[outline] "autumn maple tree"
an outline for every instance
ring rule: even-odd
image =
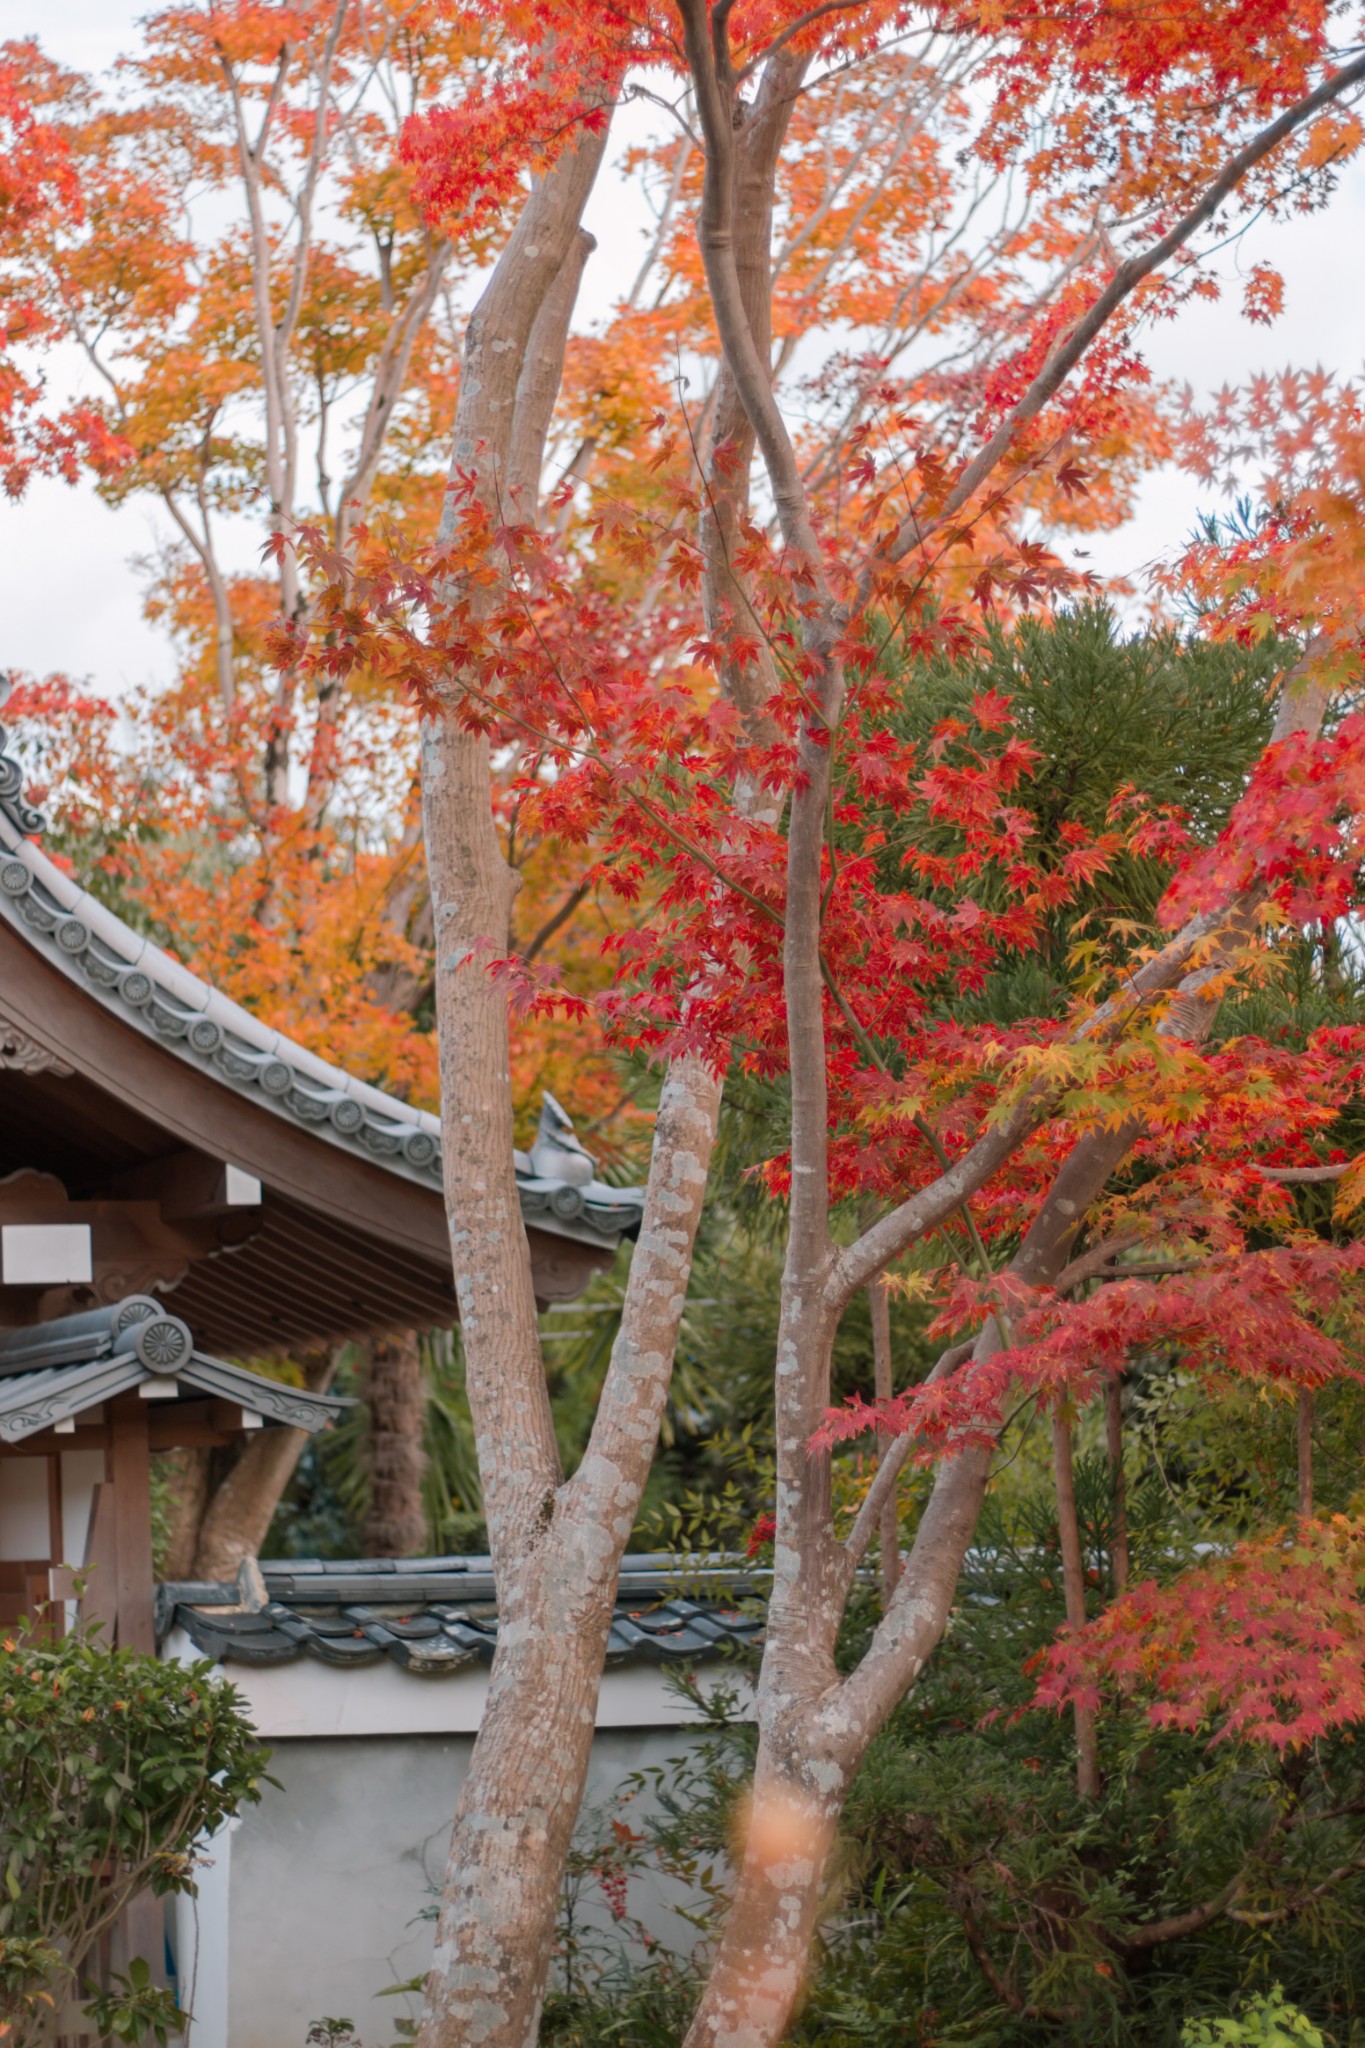
[[[430,38],[434,72],[418,106],[343,157],[342,215],[380,219],[378,281],[364,335],[346,330],[376,393],[388,337],[452,234],[470,277],[492,267],[416,404],[412,470],[386,497],[380,463],[303,502],[297,394],[320,362],[314,423],[353,367],[334,326],[359,287],[338,258],[299,257],[319,172],[372,18],[335,10],[212,9],[163,18],[148,80],[220,110],[207,168],[246,193],[246,258],[235,243],[204,269],[201,425],[173,434],[157,355],[110,391],[107,421],[135,450],[111,487],[156,489],[183,533],[199,696],[212,744],[200,765],[260,862],[242,866],[247,959],[271,959],[272,932],[344,930],[353,915],[317,847],[337,814],[348,747],[380,761],[376,733],[414,701],[421,715],[420,786],[452,1255],[502,1631],[484,1720],[460,1795],[420,2038],[523,2048],[536,2034],[622,1554],[648,1479],[676,1347],[726,1075],[740,1068],[784,1088],[787,1142],[766,1163],[786,1229],[758,1755],[730,1908],[688,2043],[764,2048],[782,2037],[800,1991],[841,1812],[870,1743],[926,1663],[946,1625],[998,1445],[1020,1401],[1048,1416],[1071,1636],[1047,1683],[1074,1721],[1078,1787],[1098,1791],[1100,1690],[1146,1627],[1164,1699],[1193,1712],[1237,1662],[1219,1664],[1218,1631],[1250,1575],[1254,1599],[1342,1599],[1343,1571],[1249,1559],[1200,1584],[1193,1649],[1156,1598],[1134,1590],[1088,1637],[1073,1436],[1128,1359],[1161,1343],[1220,1383],[1278,1380],[1303,1396],[1353,1368],[1333,1319],[1350,1313],[1359,1258],[1349,1161],[1330,1158],[1332,1118],[1359,1082],[1359,1034],[1325,1027],[1300,1049],[1216,1026],[1356,904],[1361,741],[1360,448],[1350,395],[1296,386],[1289,408],[1254,394],[1201,422],[1153,391],[1141,355],[1142,325],[1214,286],[1202,259],[1256,213],[1323,203],[1359,140],[1360,24],[1346,5],[944,5],[918,11],[890,0],[644,0],[622,9],[547,1],[394,15],[384,63],[411,26]],[[1061,538],[1123,517],[1139,469],[1177,448],[1215,470],[1254,430],[1267,440],[1267,515],[1245,531],[1210,529],[1171,578],[1209,632],[1287,642],[1271,736],[1211,845],[1140,787],[1088,822],[1020,796],[1041,766],[1002,690],[911,736],[902,717],[920,663],[967,661],[989,616],[1061,604],[1080,583]],[[642,1227],[588,1447],[564,1475],[548,1395],[514,1171],[513,1030],[590,1026],[661,1072]],[[616,108],[629,97],[661,110],[657,143],[630,160],[657,205],[646,261],[602,334],[571,336],[586,212]],[[841,1317],[912,1273],[929,1288],[944,1350],[924,1383],[896,1394],[883,1341],[881,1387],[839,1407],[829,1363]],[[201,542],[247,473],[264,477],[271,572],[224,615]],[[596,959],[581,971],[526,941],[518,892],[541,889],[539,933],[582,903],[604,906]],[[835,1642],[862,1566],[880,1545],[884,1608],[863,1654],[844,1670]],[[252,334],[267,423],[248,453],[217,393]],[[1019,960],[1061,954],[1051,995],[1005,1020],[986,999]],[[1104,877],[1136,863],[1161,871],[1160,911],[1107,917]],[[1304,1224],[1293,1189],[1341,1181],[1340,1231]],[[285,228],[257,227],[271,146],[294,198]],[[852,1503],[836,1481],[844,1440],[883,1440]],[[904,1553],[894,1508],[902,1473],[933,1471]],[[563,889],[521,884],[517,847],[530,835]],[[282,846],[302,847],[310,880],[288,915]],[[157,114],[164,154],[196,147],[202,127]],[[386,285],[385,224],[401,217],[405,269]],[[1247,310],[1271,315],[1278,281],[1253,272]],[[431,481],[431,437],[450,419],[444,489]],[[98,298],[104,249],[70,231]]]
[[[424,1107],[437,1099],[429,908],[421,855],[415,737],[408,703],[365,674],[315,689],[270,662],[271,631],[309,613],[295,552],[259,546],[308,516],[344,551],[367,510],[416,539],[435,522],[454,396],[461,297],[500,219],[427,219],[397,145],[412,110],[477,91],[498,62],[502,26],[471,11],[324,6],[177,8],[154,15],[113,87],[62,69],[32,41],[6,45],[0,77],[4,148],[0,203],[0,461],[12,496],[36,473],[92,474],[110,505],[150,504],[164,542],[143,568],[148,613],[174,643],[177,673],[169,689],[129,692],[116,712],[89,687],[58,676],[21,682],[12,699],[36,790],[54,815],[52,845],[122,912],[229,994],[312,1048]],[[249,1446],[226,1489],[214,1485],[204,1453],[178,1455],[171,1574],[228,1573],[261,1544],[300,1445]],[[514,1047],[518,1110],[532,1120],[544,1088],[565,1096],[609,1158],[631,1120],[618,1079],[584,1021],[525,1020]],[[559,849],[525,830],[513,787],[500,798],[506,843],[524,881],[514,942],[530,962],[550,943],[593,983],[600,913]],[[395,1443],[404,1497],[371,1530],[374,1549],[423,1548],[414,1464]],[[421,1405],[413,1340],[372,1402],[376,1438],[394,1436],[379,1417]],[[331,1352],[291,1364],[319,1383],[336,1368]],[[62,397],[76,360],[79,401]]]
[[[423,783],[455,1273],[504,1631],[488,1707],[457,1815],[422,2038],[522,2042],[534,2035],[620,1557],[636,1515],[668,1382],[725,1069],[737,1058],[788,1079],[791,1143],[768,1177],[789,1218],[776,1378],[776,1500],[757,1768],[729,1916],[689,2041],[767,2043],[781,2036],[801,1983],[839,1813],[868,1744],[941,1636],[1011,1393],[1050,1399],[1069,1611],[1077,1626],[1071,1415],[1132,1346],[1161,1335],[1236,1368],[1314,1380],[1341,1364],[1315,1320],[1353,1279],[1351,1251],[1299,1246],[1276,1174],[1313,1169],[1311,1104],[1353,1084],[1358,1046],[1319,1042],[1291,1088],[1253,1038],[1205,1047],[1226,992],[1276,968],[1276,934],[1348,909],[1356,867],[1352,721],[1321,738],[1325,709],[1356,672],[1351,580],[1280,601],[1305,650],[1285,681],[1272,744],[1219,844],[1199,854],[1133,790],[1100,832],[1066,820],[1041,847],[1012,798],[1034,763],[999,698],[912,748],[891,732],[892,650],[967,650],[977,607],[1063,592],[1062,562],[1019,527],[1022,505],[1061,507],[1131,444],[1143,382],[1137,326],[1199,283],[1200,234],[1225,212],[1310,200],[1361,133],[1348,109],[1365,71],[1330,11],[937,10],[913,54],[898,39],[920,23],[899,8],[680,5],[623,17],[534,9],[496,87],[408,131],[419,196],[437,216],[510,203],[516,149],[531,182],[466,332],[445,514],[425,557],[376,537],[348,558],[318,534],[298,537],[318,598],[309,630],[282,634],[278,667],[323,676],[384,665],[423,705]],[[575,1474],[558,1465],[512,1171],[507,1005],[563,1001],[508,959],[514,889],[488,790],[506,747],[522,750],[528,802],[560,838],[593,846],[601,886],[653,906],[646,924],[615,937],[614,1029],[665,1065],[641,1235],[591,1439]],[[793,428],[773,376],[813,306],[772,286],[781,235],[813,262],[839,192],[801,219],[804,110],[865,63],[929,134],[940,103],[961,121],[968,83],[986,103],[967,154],[1044,196],[1008,248],[1031,287],[1003,306],[932,238],[948,224],[946,196],[920,216],[905,301],[969,336],[923,379],[897,375],[897,328],[873,362],[834,351],[809,374],[832,397],[833,432]],[[652,500],[592,492],[593,552],[560,545],[537,479],[550,420],[543,364],[560,356],[612,103],[644,67],[679,79],[687,112],[659,232],[680,234],[719,365],[699,407],[675,406]],[[828,1375],[834,1334],[850,1300],[936,1232],[965,1269],[943,1308],[951,1343],[927,1385],[879,1419],[901,1433],[848,1528],[833,1515]],[[1110,932],[1080,956],[1067,1002],[1004,1030],[966,1026],[955,1007],[1113,862],[1165,852],[1176,871],[1161,932]],[[939,1470],[869,1648],[845,1676],[833,1656],[845,1602],[907,1456],[933,1454]],[[636,642],[621,579],[646,566],[650,608],[700,598],[683,662]],[[1167,1290],[1124,1277],[1121,1261],[1174,1239],[1199,1275]],[[1326,506],[1300,499],[1262,572],[1334,528]],[[888,887],[865,823],[871,799],[896,821],[902,879]],[[1097,1789],[1094,1713],[1075,1699],[1080,1790]],[[584,460],[576,451],[549,512],[571,507]],[[1283,1251],[1255,1251],[1252,1223],[1281,1227]],[[869,177],[852,210],[867,221],[883,194]],[[834,183],[858,191],[855,148]]]
[[[1016,1290],[1055,1292],[1094,1224],[1093,1271],[1161,1227],[1198,1238],[1199,1160],[1178,1139],[1220,993],[1242,973],[1265,971],[1267,914],[1301,921],[1355,869],[1346,744],[1319,754],[1324,685],[1351,671],[1352,643],[1311,613],[1307,688],[1286,688],[1274,748],[1219,850],[1176,886],[1175,933],[1078,982],[1069,1013],[1003,1035],[964,1032],[942,999],[982,981],[1001,952],[1035,943],[1043,912],[1124,852],[1148,850],[1172,822],[1135,807],[1103,837],[1076,830],[1059,860],[1041,860],[1008,799],[1029,764],[1001,701],[919,759],[890,742],[885,647],[967,635],[951,559],[1014,494],[1075,483],[1135,383],[1134,319],[1188,280],[1180,260],[1227,201],[1274,203],[1287,142],[1300,175],[1359,135],[1335,109],[1365,75],[1360,57],[1337,65],[1324,15],[1231,23],[1226,15],[935,16],[935,30],[976,50],[994,93],[979,150],[1027,152],[1034,181],[1071,197],[1068,263],[933,421],[887,379],[862,396],[827,490],[775,397],[771,223],[791,112],[820,68],[853,64],[906,19],[898,9],[744,10],[697,1],[588,41],[568,15],[535,23],[559,38],[552,71],[528,50],[521,104],[543,109],[541,172],[469,327],[442,549],[426,573],[382,565],[345,599],[388,614],[404,671],[427,704],[423,789],[437,932],[443,1096],[461,1106],[447,1159],[453,1245],[500,1592],[515,1622],[459,1808],[424,2029],[427,2040],[526,2040],[534,2030],[555,1887],[587,1755],[585,1698],[602,1657],[615,1576],[663,1399],[724,1067],[734,1055],[785,1065],[792,1095],[786,1276],[778,1348],[778,1496],[753,1798],[732,1908],[690,2041],[773,2042],[793,2010],[839,1809],[869,1741],[940,1636],[979,1507],[1005,1387],[1045,1366],[1015,1332]],[[721,357],[696,480],[677,478],[668,523],[599,517],[605,546],[624,528],[678,579],[702,580],[706,658],[719,694],[625,668],[609,645],[547,645],[537,617],[566,587],[505,490],[516,433],[518,370],[574,240],[601,149],[606,101],[630,60],[684,69],[702,164],[693,231]],[[494,974],[511,898],[491,815],[479,820],[495,736],[521,731],[558,762],[543,802],[564,827],[597,827],[619,889],[664,877],[653,931],[625,956],[619,1027],[667,1060],[644,1223],[597,1423],[579,1471],[565,1482],[537,1411],[541,1379],[523,1258],[511,1249],[510,1107],[486,1084],[505,1058],[505,999]],[[832,1661],[839,1618],[897,1469],[887,1457],[849,1531],[835,1529],[824,1443],[832,1334],[850,1298],[928,1233],[955,1226],[979,1267],[955,1315],[977,1333],[951,1350],[909,1416],[908,1447],[942,1416],[946,1457],[869,1650],[846,1678]],[[416,131],[434,206],[479,180],[480,125],[456,120]],[[905,821],[905,890],[888,894],[857,826],[869,787],[897,791]],[[1098,1218],[1114,1174],[1151,1127],[1167,1168],[1128,1218]],[[976,568],[969,594],[1046,585],[1053,563],[1015,544]],[[1237,1075],[1223,1098],[1241,1158],[1258,1152],[1257,1085]],[[833,1203],[871,1195],[883,1214],[849,1244],[830,1232]],[[1053,91],[1072,108],[1047,152],[1029,152],[1029,120]],[[747,478],[757,448],[773,528],[751,523]],[[528,1721],[556,1751],[555,1793],[528,1749]],[[1086,1784],[1096,1771],[1092,1724],[1082,1703],[1075,1723]],[[1068,1402],[1053,1423],[1060,1496],[1069,1470]],[[867,1114],[897,1133],[866,1165]],[[1268,863],[1256,826],[1266,800],[1278,821]],[[957,852],[933,853],[933,824],[958,826]],[[431,627],[399,632],[399,611],[417,601]],[[1323,1278],[1346,1285],[1352,1263],[1327,1251]]]

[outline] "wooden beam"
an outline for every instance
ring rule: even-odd
[[[271,1188],[308,1206],[338,1232],[355,1229],[368,1240],[395,1246],[431,1263],[443,1284],[450,1286],[450,1247],[440,1183],[415,1183],[350,1148],[328,1141],[314,1126],[297,1123],[139,1030],[80,978],[74,978],[6,923],[0,923],[0,984],[4,985],[7,1015],[73,1067],[77,1077],[114,1097],[119,1110],[136,1114],[185,1146],[234,1162]],[[88,1098],[72,1083],[62,1097],[69,1106],[77,1094],[83,1111],[90,1115]]]
[[[262,1191],[259,1179],[222,1160],[186,1147],[121,1173],[110,1190],[123,1197],[155,1199],[167,1223],[245,1213],[262,1206]]]
[[[110,1403],[110,1478],[113,1489],[116,1538],[117,1647],[155,1653],[148,1410],[136,1394],[118,1397]]]
[[[60,1434],[48,1429],[15,1443],[0,1442],[0,1459],[58,1455],[63,1451],[101,1449],[107,1447],[108,1435],[107,1428],[101,1423],[78,1425],[74,1431]]]
[[[153,1407],[147,1421],[152,1450],[218,1450],[241,1440],[241,1430],[224,1430],[215,1413],[220,1404],[215,1401],[168,1401],[165,1407]]]
[[[236,1404],[207,1399],[149,1404],[149,1448],[152,1454],[185,1447],[224,1447],[239,1441],[243,1433],[238,1421],[226,1427],[225,1416],[240,1414]],[[74,1431],[59,1435],[49,1428],[13,1444],[0,1442],[0,1459],[59,1455],[62,1451],[105,1449],[109,1438],[105,1424],[78,1424]]]

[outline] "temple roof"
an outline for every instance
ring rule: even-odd
[[[83,889],[33,842],[45,820],[24,795],[22,772],[0,731],[0,1187],[18,1172],[50,1173],[74,1203],[148,1194],[157,1164],[179,1147],[234,1164],[266,1191],[252,1228],[240,1217],[176,1271],[132,1260],[116,1291],[176,1292],[176,1308],[214,1346],[244,1352],[394,1327],[448,1324],[455,1319],[442,1186],[440,1120],[310,1053],[198,978]],[[644,1192],[605,1185],[558,1104],[546,1097],[535,1146],[515,1160],[538,1297],[570,1299],[639,1225]]]
[[[17,1443],[48,1429],[58,1430],[119,1395],[135,1391],[158,1404],[158,1421],[165,1412],[160,1404],[208,1400],[228,1403],[256,1421],[250,1426],[286,1425],[317,1433],[350,1405],[348,1399],[310,1392],[197,1351],[190,1329],[152,1297],[133,1296],[117,1304],[17,1330],[0,1331],[0,1443]]]
[[[251,1562],[237,1583],[166,1583],[157,1588],[157,1633],[163,1638],[179,1626],[202,1655],[227,1662],[270,1666],[306,1657],[344,1670],[385,1660],[418,1676],[444,1676],[471,1665],[491,1663],[499,1629],[491,1561],[486,1557],[437,1557],[428,1559],[342,1561],[297,1559]],[[624,1558],[606,1654],[607,1667],[625,1664],[692,1666],[753,1646],[762,1629],[762,1617],[735,1604],[752,1586],[736,1564],[682,1568],[672,1557],[649,1554]]]

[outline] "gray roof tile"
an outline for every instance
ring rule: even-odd
[[[364,1153],[389,1170],[437,1191],[442,1179],[440,1120],[309,1053],[203,982],[82,889],[33,842],[47,824],[42,811],[26,801],[21,763],[4,751],[8,733],[0,724],[0,916],[71,979],[78,981],[125,1024],[156,1038],[182,1059],[286,1118],[314,1129],[321,1141]],[[547,1094],[532,1152],[515,1156],[522,1215],[539,1229],[607,1249],[639,1232],[645,1191],[603,1184],[561,1107]],[[0,710],[10,693],[10,679],[0,676]]]
[[[204,1655],[230,1662],[276,1664],[304,1655],[344,1669],[386,1660],[419,1676],[440,1676],[475,1663],[491,1664],[497,1637],[497,1615],[490,1560],[482,1557],[406,1560],[267,1560],[261,1567],[269,1602],[263,1609],[242,1610],[240,1585],[169,1584],[157,1589],[160,1632],[180,1625]],[[680,1574],[668,1559],[652,1556],[625,1559],[605,1656],[608,1666],[685,1664],[734,1653],[757,1643],[763,1627],[760,1612],[734,1602],[756,1591],[754,1576],[734,1560],[719,1559],[681,1574],[690,1588],[715,1586],[714,1602],[676,1594]]]

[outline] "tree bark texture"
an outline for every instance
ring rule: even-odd
[[[489,744],[449,715],[427,721],[423,759],[424,812],[435,921],[447,1203],[467,1371],[499,1598],[499,1638],[487,1705],[458,1806],[420,2037],[424,2046],[522,2048],[536,2035],[560,1884],[585,1779],[620,1560],[634,1524],[664,1408],[718,1113],[720,1084],[694,1060],[676,1060],[666,1074],[655,1129],[642,1229],[633,1255],[622,1318],[588,1447],[573,1480],[563,1481],[554,1440],[514,1169],[507,1008],[484,963],[506,952],[514,879],[503,860],[491,811]],[[584,248],[578,225],[605,139],[588,136],[540,180],[468,328],[453,468],[478,475],[486,495],[501,487],[513,445],[530,491],[550,414],[543,359],[562,361],[564,339],[546,331],[551,298],[565,327]]]
[[[309,1439],[305,1431],[282,1427],[266,1429],[251,1437],[213,1491],[198,1532],[192,1578],[218,1580],[234,1579],[244,1559],[258,1557],[274,1515]],[[305,1365],[305,1384],[317,1391],[325,1391],[334,1377],[340,1348],[334,1348]]]
[[[365,1395],[369,1427],[370,1502],[363,1541],[368,1555],[387,1558],[417,1557],[427,1550],[427,1526],[422,1490],[424,1469],[423,1434],[426,1405],[420,1346],[417,1334],[410,1331],[371,1341],[365,1380]]]
[[[192,1576],[201,1525],[208,1500],[210,1481],[210,1451],[202,1448],[184,1448],[165,1453],[156,1462],[156,1469],[165,1484],[168,1496],[168,1507],[165,1555],[161,1562],[161,1575],[169,1581],[186,1580]]]
[[[617,1578],[652,1461],[668,1389],[720,1104],[721,1082],[694,1058],[675,1058],[666,1071],[655,1127],[642,1228],[633,1254],[619,1331],[583,1463],[566,1484],[558,1471],[514,1179],[506,1005],[479,963],[505,950],[513,881],[502,861],[490,810],[488,746],[445,716],[428,722],[424,743],[424,806],[435,918],[447,1199],[470,1391],[499,1596],[500,1634],[487,1707],[459,1802],[420,2037],[421,2047],[525,2048],[537,2030],[562,1875],[586,1775]],[[539,182],[469,327],[453,468],[480,476],[486,500],[514,469],[528,509],[538,491],[540,460],[566,328],[587,242],[577,225],[602,146],[587,139]],[[748,512],[747,470],[742,488],[728,494],[703,590],[711,618],[734,600],[716,587],[728,540]],[[770,208],[747,223],[748,273],[766,303]],[[757,787],[736,793],[737,817],[776,819],[776,801]],[[765,144],[776,156],[791,101],[766,116]],[[709,449],[708,490],[728,471],[721,450]],[[721,683],[747,711],[737,676]]]
[[[182,1450],[166,1454],[159,1467],[170,1479],[170,1530],[164,1570],[167,1579],[232,1580],[244,1558],[258,1556],[273,1518],[309,1438],[303,1430],[271,1427],[253,1435],[234,1451]],[[301,1362],[303,1382],[311,1391],[324,1392],[332,1382],[340,1356],[340,1346],[306,1356]]]

